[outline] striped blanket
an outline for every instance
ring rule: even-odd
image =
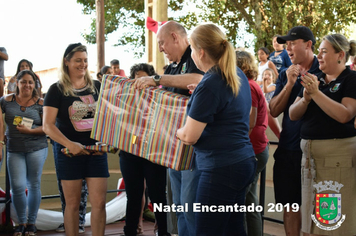
[[[116,76],[105,75],[102,82],[100,94],[98,100],[91,137],[99,141],[113,146],[130,153],[144,158],[152,162],[177,170],[183,170],[191,168],[193,153],[193,147],[185,145],[179,140],[175,136],[177,129],[184,125],[186,118],[186,108],[188,101],[188,97],[173,93],[157,88],[147,88],[143,90],[137,90],[132,86],[133,82],[125,78]]]

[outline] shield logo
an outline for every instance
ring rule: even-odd
[[[182,65],[182,67],[181,74],[185,74],[187,69],[186,62]]]
[[[323,194],[320,193],[316,194],[316,218],[320,223],[327,224],[334,224],[338,221],[339,221],[342,215],[341,214],[341,194]]]
[[[338,83],[334,84],[330,89],[330,92],[333,92],[334,93],[338,91],[340,87],[340,83]]]

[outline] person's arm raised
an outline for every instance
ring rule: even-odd
[[[289,98],[295,83],[300,72],[299,68],[300,67],[296,65],[292,65],[287,69],[286,73],[287,79],[287,83],[279,93],[279,94],[272,98],[269,104],[270,112],[270,113],[273,117],[277,117],[285,110],[288,103]]]

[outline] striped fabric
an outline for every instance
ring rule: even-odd
[[[113,146],[130,153],[144,158],[152,162],[177,170],[183,170],[191,168],[193,153],[193,147],[185,145],[175,137],[177,129],[184,125],[186,117],[186,108],[188,101],[188,97],[173,93],[157,88],[149,88],[142,90],[138,90],[133,87],[131,81],[122,77],[108,75],[104,75],[98,100],[91,137],[99,141]]]

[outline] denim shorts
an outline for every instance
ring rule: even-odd
[[[53,150],[57,174],[57,178],[61,180],[72,180],[90,178],[105,178],[109,177],[107,155],[105,152],[103,155],[88,155],[69,157],[63,154],[60,150],[64,147],[58,143],[53,142]]]

